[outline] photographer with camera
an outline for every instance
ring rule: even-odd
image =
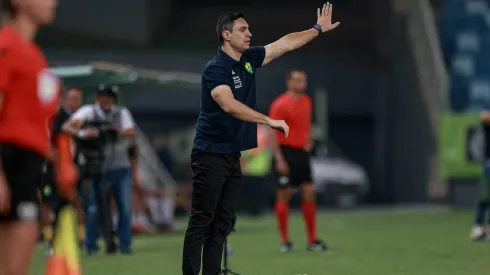
[[[118,86],[100,86],[97,91],[96,103],[83,106],[63,125],[63,130],[68,133],[77,137],[79,150],[86,160],[82,173],[82,177],[88,177],[92,179],[86,216],[86,236],[85,241],[88,254],[92,255],[98,252],[97,239],[101,229],[106,245],[106,253],[111,254],[117,250],[112,237],[112,230],[109,203],[109,191],[113,194],[118,210],[118,224],[117,231],[119,242],[119,249],[122,254],[130,254],[132,237],[131,226],[131,208],[132,174],[127,150],[135,136],[135,125],[131,114],[127,108],[117,106],[118,94]]]

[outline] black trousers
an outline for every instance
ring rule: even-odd
[[[201,251],[202,253],[203,270],[202,275],[218,275],[221,271],[221,263],[225,238],[230,233],[235,213],[235,206],[236,196],[241,180],[240,153],[230,154],[219,154],[193,150],[191,157],[191,165],[193,172],[192,208],[184,241],[182,267],[183,275],[198,275],[201,268]]]

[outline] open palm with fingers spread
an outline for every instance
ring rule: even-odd
[[[333,9],[332,5],[328,1],[327,3],[323,5],[322,9],[318,8],[317,11],[317,24],[321,26],[323,32],[326,32],[334,29],[340,25],[340,22],[338,22],[332,23],[332,15]]]

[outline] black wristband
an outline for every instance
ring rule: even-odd
[[[316,29],[319,33],[320,36],[323,32],[322,27],[318,24],[316,24],[312,27],[315,29]]]

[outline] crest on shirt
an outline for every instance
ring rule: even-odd
[[[59,91],[59,79],[53,74],[46,70],[42,70],[38,75],[38,97],[41,102],[46,104],[51,103],[57,99]]]
[[[253,74],[253,69],[250,63],[251,62],[246,62],[244,68],[245,66],[246,71],[250,73],[251,74]]]

